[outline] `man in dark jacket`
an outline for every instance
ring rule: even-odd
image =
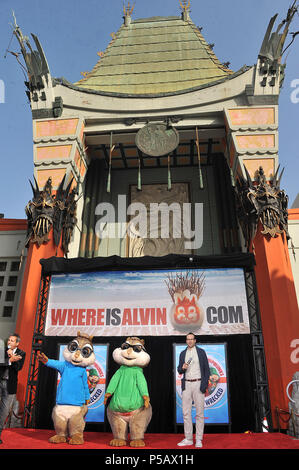
[[[7,347],[5,351],[5,358],[4,363],[0,365],[0,444],[2,443],[1,434],[3,427],[8,416],[16,395],[18,380],[18,372],[22,369],[24,362],[26,353],[18,348],[20,341],[20,337],[15,333],[9,337],[7,343]]]
[[[193,445],[193,426],[191,413],[192,409],[192,403],[193,401],[196,409],[196,447],[202,447],[202,441],[204,426],[204,395],[208,386],[210,372],[208,360],[204,350],[196,346],[196,339],[194,333],[189,333],[186,337],[187,348],[181,352],[179,359],[179,364],[177,369],[179,374],[183,374],[181,383],[182,389],[182,405],[184,424],[184,431],[185,437],[182,441],[178,443],[178,446],[184,446]]]

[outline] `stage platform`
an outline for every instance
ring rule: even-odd
[[[214,434],[204,434],[203,447],[197,450],[194,445],[182,448],[177,446],[177,443],[185,437],[181,434],[146,434],[145,439],[146,446],[142,448],[133,448],[128,445],[123,447],[112,447],[108,444],[113,437],[111,433],[99,432],[84,432],[85,443],[81,445],[71,445],[67,443],[61,444],[52,444],[47,441],[54,434],[54,430],[23,429],[25,428],[11,428],[3,430],[1,438],[3,442],[0,446],[0,450],[45,450],[50,452],[59,450],[86,451],[105,450],[105,451],[119,454],[123,450],[130,450],[132,455],[137,451],[155,451],[159,450],[166,451],[172,451],[172,454],[177,453],[189,451],[197,453],[202,451],[211,450],[244,450],[248,449],[257,450],[299,450],[299,440],[282,433],[250,433],[236,434],[232,433]]]

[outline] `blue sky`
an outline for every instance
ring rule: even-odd
[[[63,0],[52,0],[48,2],[40,0],[0,0],[0,79],[4,84],[5,98],[4,103],[0,103],[1,160],[0,183],[0,212],[8,218],[25,218],[24,207],[33,195],[28,181],[33,175],[33,154],[31,110],[25,93],[24,74],[15,57],[8,52],[5,57],[6,49],[18,53],[20,49],[15,37],[10,43],[12,35],[13,10],[24,35],[37,34],[47,57],[52,77],[64,77],[72,83],[82,78],[81,72],[90,71],[98,60],[97,52],[105,50],[111,39],[111,33],[116,32],[122,24],[123,9],[123,0]],[[256,61],[269,20],[275,13],[279,14],[275,28],[284,17],[292,0],[210,0],[206,3],[202,0],[191,0],[191,18],[196,25],[203,27],[202,33],[208,43],[215,43],[214,50],[221,62],[230,61],[230,66],[235,72],[245,65],[253,65]],[[280,96],[279,125],[279,154],[281,166],[285,168],[281,186],[288,193],[290,208],[299,191],[298,179],[299,159],[298,131],[299,127],[299,103],[292,103],[291,94],[296,90],[290,86],[294,80],[299,80],[298,54],[299,50],[299,34],[293,44],[288,50],[285,82]],[[179,0],[135,0],[133,19],[154,16],[178,16],[180,12]],[[299,16],[297,12],[289,31],[294,32],[299,30]],[[292,39],[288,37],[286,45]]]
[[[146,270],[142,271],[104,271],[72,274],[56,275],[52,276],[51,290],[49,303],[51,303],[53,296],[53,302],[62,303],[94,304],[108,302],[118,302],[122,304],[125,302],[136,302],[148,299],[171,300],[165,282],[169,273],[174,277],[177,271],[173,270],[168,271],[160,270],[156,271]],[[244,282],[244,275],[243,270],[238,268],[232,269],[224,269],[206,269],[198,270],[199,274],[204,273],[205,279],[205,286],[204,293],[210,298],[225,298],[228,292],[230,296],[238,298],[241,296],[245,297]],[[179,270],[180,274],[185,272],[185,270]]]

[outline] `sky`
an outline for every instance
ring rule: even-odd
[[[178,271],[174,270],[162,271],[141,270],[139,271],[99,271],[86,273],[68,274],[62,274],[54,275],[52,279],[50,296],[54,304],[70,303],[70,298],[73,304],[80,304],[88,302],[89,305],[97,305],[97,303],[114,302],[119,303],[142,302],[142,299],[155,299],[159,302],[163,299],[170,299],[170,297],[167,286],[165,282],[169,274],[174,277]],[[243,270],[238,268],[230,269],[222,268],[224,269],[204,269],[198,270],[199,275],[204,274],[205,282],[205,286],[202,292],[209,298],[208,302],[218,297],[222,300],[229,293],[232,297],[239,298],[246,298]],[[180,270],[179,274],[183,273],[188,270]]]
[[[33,151],[31,111],[26,92],[24,71],[11,52],[21,52],[16,38],[12,36],[13,10],[23,34],[29,36],[33,45],[31,33],[37,35],[43,48],[53,77],[63,77],[72,83],[82,79],[81,72],[90,71],[99,59],[97,52],[104,51],[112,38],[111,33],[117,32],[123,22],[123,0],[50,0],[0,0],[0,96],[5,95],[0,100],[0,157],[1,161],[0,182],[0,212],[7,218],[25,218],[25,205],[33,197],[29,181],[33,179]],[[190,16],[195,25],[202,27],[202,33],[208,43],[215,43],[214,51],[221,62],[230,62],[230,68],[236,72],[244,65],[255,65],[257,58],[270,18],[278,12],[274,30],[285,16],[289,7],[293,0],[249,0],[191,0]],[[289,207],[291,207],[299,191],[298,179],[299,175],[299,39],[299,35],[283,57],[287,64],[285,80],[279,99],[279,162],[284,171],[280,187],[285,190],[289,197]],[[180,16],[180,0],[135,0],[133,19],[157,16]],[[297,12],[290,28],[290,32],[299,31],[299,15]],[[289,35],[285,45],[293,38]]]

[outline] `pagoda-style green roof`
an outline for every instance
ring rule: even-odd
[[[82,89],[119,95],[153,95],[174,94],[190,90],[229,78],[234,73],[221,63],[203,37],[200,31],[189,18],[185,20],[181,17],[155,17],[125,22],[118,31],[104,53],[91,72],[84,74],[84,78],[73,85]]]

